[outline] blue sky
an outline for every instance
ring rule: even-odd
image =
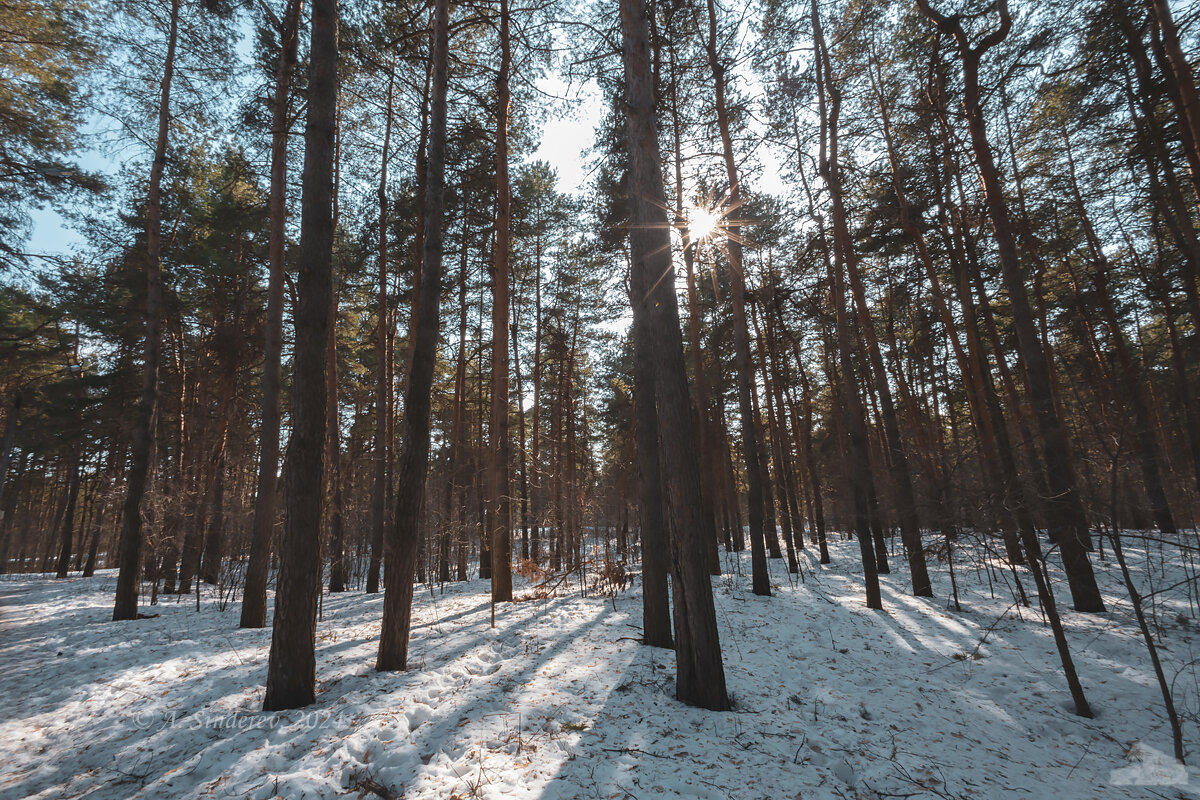
[[[594,128],[600,121],[604,109],[597,87],[592,83],[571,87],[554,75],[539,82],[541,90],[550,95],[567,98],[569,107],[567,113],[549,118],[543,128],[541,144],[533,157],[550,163],[557,170],[560,192],[576,192],[583,188],[588,180],[585,159],[594,139]],[[67,255],[84,246],[84,240],[54,209],[44,208],[32,212],[33,227],[26,252],[58,256]],[[81,163],[85,169],[112,174],[118,165],[93,149],[82,156]]]

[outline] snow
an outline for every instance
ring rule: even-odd
[[[271,631],[237,629],[237,607],[207,593],[197,613],[194,596],[144,608],[157,618],[110,623],[115,573],[57,581],[45,576],[9,576],[0,581],[0,798],[355,797],[366,777],[407,798],[659,798],[1011,797],[1054,798],[1196,797],[1200,771],[1176,765],[1159,691],[1113,560],[1096,562],[1109,613],[1065,616],[1073,654],[1097,719],[1074,716],[1049,631],[1037,611],[1012,604],[1005,570],[958,553],[955,565],[964,612],[948,611],[949,578],[945,563],[930,561],[938,600],[908,597],[906,568],[898,556],[883,581],[885,613],[865,609],[854,542],[830,542],[834,565],[819,567],[811,549],[802,553],[802,581],[772,561],[774,598],[749,593],[749,557],[726,556],[727,575],[713,579],[727,676],[736,710],[720,714],[685,707],[673,698],[673,652],[640,646],[640,588],[609,597],[572,594],[500,606],[492,630],[486,581],[417,589],[409,673],[374,672],[383,596],[326,595],[317,643],[318,702],[308,709],[271,713],[260,711]],[[1190,751],[1196,748],[1197,653],[1200,637],[1188,597],[1195,589],[1171,548],[1161,571],[1156,550],[1153,563],[1164,664],[1174,683]],[[1126,544],[1138,580],[1146,583],[1145,553]],[[1055,573],[1060,599],[1069,596]]]

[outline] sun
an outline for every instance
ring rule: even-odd
[[[721,218],[719,212],[700,206],[693,206],[688,212],[687,216],[689,233],[692,240],[697,242],[705,240],[715,235],[721,227]]]

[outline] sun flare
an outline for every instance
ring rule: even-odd
[[[713,210],[699,206],[695,206],[688,211],[688,220],[689,232],[693,241],[702,241],[711,237],[719,231],[721,220],[719,213]]]

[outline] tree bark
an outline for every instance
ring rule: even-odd
[[[386,522],[386,505],[390,457],[388,431],[391,409],[392,373],[387,360],[389,332],[387,265],[388,240],[387,236],[388,216],[387,180],[392,128],[392,109],[395,72],[393,63],[389,63],[383,143],[377,194],[378,206],[378,222],[376,328],[375,354],[376,358],[375,415],[375,426],[373,460],[373,482],[370,503],[370,530],[373,558],[368,579],[368,593],[378,592],[378,565],[374,562],[379,552],[378,543],[383,541]]]
[[[638,482],[638,522],[642,545],[643,595],[643,642],[651,646],[669,648],[674,646],[671,631],[668,574],[670,538],[665,526],[660,458],[660,448],[653,368],[650,353],[653,344],[645,315],[636,315],[632,327],[634,355],[634,398],[635,454]],[[636,303],[638,298],[645,296],[646,288],[641,271],[630,271],[631,303]]]
[[[983,54],[1006,39],[1012,24],[1006,0],[999,0],[1000,25],[972,47],[959,17],[946,17],[930,7],[929,0],[917,0],[920,10],[957,44],[963,75],[963,100],[969,133],[994,234],[1005,286],[1008,292],[1019,351],[1027,370],[1029,398],[1035,412],[1041,438],[1049,493],[1044,502],[1051,539],[1059,543],[1076,610],[1086,612],[1104,611],[1104,605],[1087,555],[1088,523],[1077,485],[1075,466],[1066,429],[1055,405],[1052,389],[1052,366],[1037,334],[1002,181],[988,142],[978,70]]]
[[[56,578],[68,578],[69,567],[74,537],[76,509],[81,478],[82,455],[77,448],[73,456],[68,489],[67,502],[62,524],[60,540],[61,544],[59,556],[56,567]]]
[[[512,601],[511,544],[510,440],[509,363],[508,345],[511,232],[511,193],[509,172],[508,131],[510,108],[510,74],[512,63],[509,0],[499,0],[500,67],[496,81],[497,115],[495,143],[496,197],[496,222],[491,274],[492,282],[492,373],[490,436],[490,478],[488,488],[490,495],[491,593],[493,602]]]
[[[701,492],[680,327],[670,243],[655,116],[655,89],[651,68],[648,19],[642,0],[619,0],[626,93],[627,144],[629,157],[630,237],[632,268],[642,285],[656,287],[633,304],[634,317],[645,316],[654,347],[651,356],[655,377],[655,400],[658,413],[661,466],[666,475],[668,527],[672,532],[672,567],[677,668],[676,689],[680,702],[715,710],[729,710],[712,591],[700,534]]]
[[[764,520],[764,477],[760,462],[761,440],[759,436],[754,407],[751,357],[746,308],[746,281],[741,243],[735,234],[726,236],[726,252],[729,259],[734,347],[740,423],[748,491],[748,518],[752,555],[752,590],[755,595],[770,596],[771,592],[766,556]],[[725,69],[719,60],[715,0],[707,0],[708,24],[707,55],[715,87],[716,113],[729,189],[725,215],[727,226],[736,223],[741,202],[739,178],[732,146],[729,118],[725,97],[726,86]]]
[[[698,299],[695,258],[696,249],[685,214],[682,169],[682,129],[679,111],[678,88],[679,79],[674,47],[669,47],[668,52],[672,79],[670,87],[671,95],[672,132],[674,148],[673,159],[675,177],[675,225],[680,230],[687,285],[689,347],[693,371],[697,446],[702,462],[702,490],[705,500],[706,546],[711,574],[718,575],[721,571],[716,531],[719,480],[713,450],[709,409],[709,391],[701,344],[701,315]]]
[[[315,636],[317,605],[321,588],[321,509],[325,486],[327,336],[331,320],[335,137],[337,112],[338,0],[313,0],[312,9],[308,102],[302,182],[301,236],[297,278],[298,300],[295,314],[294,381],[291,436],[285,480],[285,517],[264,708],[270,711],[307,706],[315,700]]]
[[[873,543],[869,509],[873,483],[864,410],[856,377],[854,349],[851,343],[844,282],[844,266],[851,248],[845,224],[835,227],[832,259],[826,251],[834,311],[838,355],[841,363],[841,389],[854,524],[864,570],[866,602],[869,608],[882,609],[882,603],[878,572],[877,554]],[[812,0],[811,10],[817,53],[818,102],[822,127],[820,170],[830,189],[834,220],[845,220],[839,172],[838,143],[838,120],[841,96],[833,82],[816,0]]]
[[[154,454],[158,396],[158,380],[161,357],[161,325],[163,298],[161,248],[162,201],[161,188],[169,137],[170,117],[170,95],[174,73],[181,0],[172,0],[169,21],[169,28],[158,112],[158,128],[147,193],[146,222],[147,250],[146,254],[145,349],[141,393],[131,437],[131,452],[122,527],[118,548],[119,570],[113,616],[114,621],[137,619],[138,615],[138,589],[143,543],[141,505],[150,478],[149,473]]]
[[[447,101],[449,0],[436,0],[433,13],[431,95],[421,279],[420,305],[411,326],[411,368],[406,385],[395,518],[387,535],[384,609],[376,668],[381,671],[406,669],[412,605],[413,576],[421,533],[420,520],[430,449],[431,392],[438,340],[442,265]]]
[[[288,0],[280,33],[281,51],[275,70],[275,83],[272,101],[272,129],[269,196],[268,283],[262,386],[263,400],[259,447],[260,452],[250,550],[246,573],[240,623],[241,628],[260,628],[266,625],[266,592],[271,548],[276,519],[280,449],[280,397],[286,230],[288,100],[297,60],[299,20],[303,0]]]
[[[1191,64],[1182,48],[1168,0],[1143,0],[1155,27],[1154,43],[1169,91],[1170,98],[1178,116],[1179,131],[1197,200],[1200,208],[1200,98]]]

